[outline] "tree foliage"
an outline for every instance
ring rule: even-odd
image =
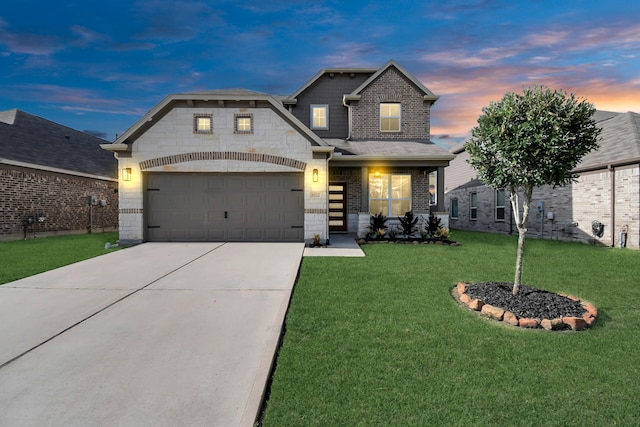
[[[578,100],[574,95],[540,86],[524,89],[522,94],[508,93],[498,102],[492,102],[483,109],[477,125],[472,131],[472,138],[465,145],[471,166],[477,171],[479,179],[492,188],[509,190],[514,218],[519,231],[519,240],[514,287],[515,295],[520,284],[526,225],[533,188],[544,185],[561,186],[571,182],[577,177],[572,172],[584,155],[597,148],[597,142],[600,131],[592,117],[596,108],[584,100]],[[522,211],[520,215],[520,194],[523,194]]]

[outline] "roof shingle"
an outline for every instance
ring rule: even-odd
[[[100,145],[107,142],[101,138],[63,126],[40,117],[29,114],[20,110],[15,109],[0,112],[0,159],[26,163],[87,174],[117,179],[117,161],[111,153],[101,149]]]

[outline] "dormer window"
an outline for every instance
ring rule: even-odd
[[[328,105],[311,105],[311,128],[319,130],[328,130]]]
[[[380,132],[400,132],[401,112],[401,103],[380,103]]]
[[[212,127],[212,114],[194,114],[194,127],[193,132],[197,134],[210,134],[213,132]]]

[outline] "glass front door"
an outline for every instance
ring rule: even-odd
[[[329,230],[334,232],[347,231],[347,199],[346,194],[347,188],[347,184],[343,182],[331,182],[329,185]]]

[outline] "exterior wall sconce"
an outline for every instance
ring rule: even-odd
[[[132,169],[128,167],[127,168],[123,168],[122,173],[122,177],[123,181],[131,181],[132,171]]]
[[[315,183],[317,183],[319,178],[318,173],[318,169],[313,169],[312,174],[312,181]]]

